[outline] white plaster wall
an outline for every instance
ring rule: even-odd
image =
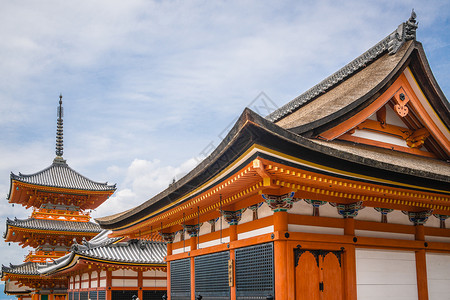
[[[355,235],[357,236],[368,237],[383,238],[394,239],[411,240],[415,240],[415,234],[411,234],[395,233],[389,232],[371,231],[367,230],[355,230]]]
[[[307,203],[303,200],[299,200],[293,204],[293,206],[288,212],[291,214],[307,215],[312,216],[313,214],[313,206]]]
[[[88,280],[89,278],[89,274],[87,273],[83,273],[82,276],[82,280]]]
[[[319,213],[321,217],[325,217],[340,218],[344,218],[337,212],[337,208],[332,206],[328,203],[327,203],[319,207]]]
[[[440,220],[436,217],[433,215],[431,215],[428,219],[426,223],[425,222],[424,226],[429,227],[434,227],[439,228],[440,226]]]
[[[405,140],[398,138],[394,136],[383,134],[378,133],[366,130],[360,130],[356,129],[352,136],[359,137],[376,141],[378,141],[395,145],[404,147],[408,147]]]
[[[98,287],[106,287],[106,279],[102,279],[101,281],[100,279],[100,286]]]
[[[75,289],[77,289],[81,288],[80,283],[80,277],[81,276],[77,275],[75,277]]]
[[[415,252],[379,250],[367,249],[356,249],[357,296],[358,300],[411,300],[418,299],[416,273]]]
[[[95,280],[91,280],[91,288],[97,288],[98,287],[97,284],[98,286],[98,281],[96,278]]]
[[[156,280],[144,279],[143,282],[143,286],[146,287],[166,287],[167,285],[167,281],[165,280]]]
[[[190,246],[186,246],[185,248],[181,247],[183,248],[174,249],[173,252],[173,254],[177,254],[185,252],[189,252],[190,250]]]
[[[200,242],[199,247],[199,249],[201,249],[217,245],[221,244],[228,243],[230,239],[229,238],[228,236],[224,237],[221,239],[223,240],[219,239],[213,240],[205,242]]]
[[[428,253],[426,254],[427,274],[428,286],[429,300],[436,300],[449,299],[450,291],[450,254]]]
[[[425,241],[433,242],[437,242],[450,243],[450,237],[446,237],[432,236],[425,236]]]
[[[201,226],[200,227],[199,236],[200,234],[200,236],[211,232],[211,225],[207,222],[203,222]]]
[[[241,221],[240,219],[239,224],[243,224],[249,222],[253,220],[253,211],[249,209],[246,209],[242,214]]]
[[[178,231],[178,233],[176,233],[174,238],[174,242],[178,242],[181,241],[181,235]]]
[[[136,277],[138,276],[138,272],[137,271],[128,269],[124,269],[123,272],[124,270],[123,276],[129,276]]]
[[[399,224],[408,225],[412,225],[412,224],[409,220],[408,216],[398,210],[394,210],[393,212],[387,214],[387,217],[388,223]]]
[[[238,240],[240,240],[257,236],[262,235],[268,233],[270,233],[274,231],[274,226],[269,226],[265,227],[253,230],[238,234]]]
[[[98,273],[95,271],[91,273],[91,279],[94,279],[98,277]]]
[[[106,271],[102,270],[100,274],[100,277],[106,277]]]
[[[82,282],[81,284],[81,288],[89,288],[89,282],[88,281],[86,282]]]
[[[329,227],[313,226],[306,225],[288,224],[288,231],[293,232],[313,233],[322,234],[343,235],[344,235],[344,229],[342,228]]]
[[[163,271],[159,270],[151,270],[143,272],[143,277],[162,277],[167,276],[167,273]]]
[[[375,210],[374,208],[370,207],[366,207],[363,209],[358,211],[358,215],[354,218],[355,220],[370,221],[377,222],[381,222],[381,213]]]
[[[269,206],[264,202],[262,206],[258,208],[258,218],[260,219],[269,216],[273,215],[273,212]]]
[[[115,287],[137,287],[138,285],[138,280],[136,279],[112,279],[112,286]]]

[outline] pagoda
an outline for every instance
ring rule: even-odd
[[[26,256],[23,264],[17,265],[2,266],[2,280],[6,281],[5,294],[15,295],[23,299],[43,300],[62,299],[66,298],[67,281],[66,277],[56,278],[43,278],[37,270],[37,265],[41,263],[52,262],[68,253],[72,245],[85,242],[99,234],[102,229],[95,223],[91,222],[89,211],[95,209],[110,197],[116,191],[116,186],[93,181],[80,174],[71,168],[63,158],[63,118],[62,95],[60,95],[57,119],[56,150],[56,157],[48,168],[33,174],[28,175],[11,173],[10,180],[10,190],[7,200],[12,204],[18,204],[28,209],[32,208],[31,216],[27,219],[7,219],[4,236],[5,242],[15,242],[24,247],[28,246],[35,249]]]

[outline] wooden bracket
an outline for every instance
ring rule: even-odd
[[[267,173],[261,160],[257,159],[256,159],[254,160],[253,161],[253,167],[258,174],[263,178],[263,186],[271,186],[271,181],[272,181],[269,173]]]

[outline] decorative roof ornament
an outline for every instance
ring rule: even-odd
[[[402,45],[407,41],[412,40],[416,40],[416,30],[418,27],[418,23],[416,23],[416,14],[413,8],[409,19],[405,22],[399,25],[396,31],[393,32],[390,36],[390,40],[388,44],[388,50],[390,55],[395,54]]]
[[[56,152],[57,157],[55,158],[55,162],[60,161],[62,161],[63,151],[63,113],[62,100],[62,96],[60,93],[59,100],[59,106],[57,109],[57,117],[58,117],[57,121],[56,142]]]

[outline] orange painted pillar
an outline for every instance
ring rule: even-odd
[[[355,222],[353,218],[351,217],[349,217],[345,219],[344,228],[344,234],[347,235],[354,236],[355,234]]]
[[[236,282],[235,273],[236,275],[235,268],[235,251],[236,250],[232,249],[230,251],[230,258],[233,262],[233,285],[234,286],[230,287],[230,299],[232,300],[236,300]],[[235,226],[237,225],[232,225]]]
[[[274,231],[288,231],[288,212],[286,211],[277,211],[279,212],[275,212],[273,216],[274,224]]]
[[[143,298],[143,289],[142,291],[143,285],[143,272],[142,270],[138,270],[138,298],[142,300]]]
[[[53,294],[49,294],[48,296],[48,300],[54,300],[54,295]]]
[[[106,300],[111,300],[112,298],[111,286],[112,284],[112,271],[108,270],[106,272]]]
[[[229,228],[229,234],[230,242],[235,241],[238,239],[237,232],[237,225],[230,225]]]
[[[171,287],[170,272],[170,262],[167,262],[167,282],[166,280],[167,284],[167,300],[171,300],[170,291],[171,291]]]
[[[189,242],[190,240],[190,251],[193,251],[197,249],[197,238],[199,238],[195,236],[191,236]]]
[[[173,244],[171,243],[167,243],[167,256],[172,255],[173,248]]]
[[[428,300],[428,289],[427,274],[426,255],[426,251],[423,249],[415,252],[416,266],[417,285],[418,293],[418,300]],[[419,241],[425,241],[424,225],[415,225],[415,239]]]
[[[345,300],[357,300],[357,293],[356,270],[356,254],[355,250],[356,250],[354,245],[348,245],[345,247],[344,254],[343,264],[344,270],[344,280],[345,284],[344,293]]]
[[[195,264],[194,257],[192,257],[190,258],[191,274],[191,300],[196,300],[195,289]]]
[[[287,274],[288,270],[287,253],[287,241],[274,241],[274,254],[275,284],[275,299],[288,299],[288,285]],[[274,213],[273,217],[274,223],[274,232],[282,232],[288,230],[288,215],[287,211],[279,211]]]

